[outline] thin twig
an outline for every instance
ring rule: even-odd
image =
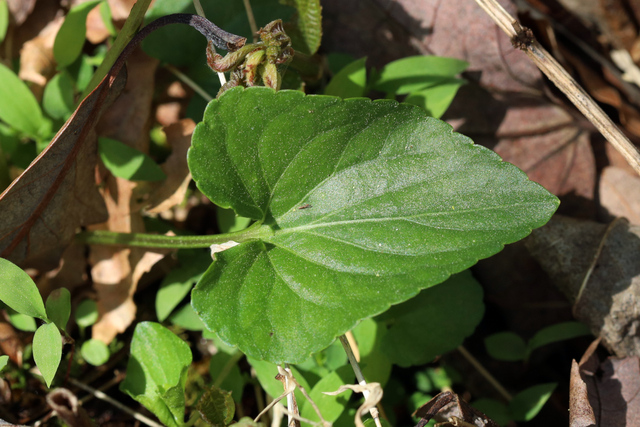
[[[632,167],[640,174],[640,153],[631,142],[617,127],[612,121],[587,93],[564,69],[530,34],[529,36],[520,42],[519,46],[548,78],[559,88],[582,113],[623,156]],[[526,33],[515,18],[505,11],[496,0],[475,0],[479,5],[513,41],[517,41],[521,35]]]
[[[458,350],[467,361],[473,365],[476,370],[508,401],[511,401],[513,397],[484,367],[477,359],[462,346],[458,346]]]
[[[257,40],[256,38],[257,36],[258,28],[256,22],[252,9],[250,2],[250,0],[243,0],[244,5],[246,12],[247,17],[251,30],[253,36],[253,40],[254,44]]]
[[[78,387],[92,394],[97,398],[109,403],[119,409],[135,418],[137,420],[149,426],[154,427],[163,427],[162,425],[139,413],[131,409],[112,398],[107,395],[101,391],[93,388],[74,379],[70,377],[69,382]]]
[[[174,66],[170,64],[165,64],[165,68],[175,75],[175,76],[189,87],[195,92],[208,102],[209,102],[214,98],[195,82],[179,70]]]
[[[357,360],[349,343],[349,341],[345,335],[341,335],[339,338],[347,355],[356,376],[358,383],[363,386],[367,384]],[[373,407],[369,411],[377,427],[382,427],[379,417],[379,412],[377,407]],[[365,400],[368,398],[369,392],[365,390],[363,393]]]
[[[587,284],[596,265],[611,232],[618,223],[624,218],[618,217],[611,222],[608,226],[600,241],[600,242],[592,261],[584,277],[572,308],[572,311],[575,317],[577,308]]]

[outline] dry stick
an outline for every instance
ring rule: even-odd
[[[476,370],[509,402],[514,398],[484,367],[477,359],[462,346],[459,346],[457,349],[467,361],[473,365]]]
[[[78,387],[92,394],[97,398],[109,403],[119,409],[127,413],[132,416],[137,420],[149,426],[154,427],[163,427],[163,425],[158,423],[143,415],[135,411],[115,400],[110,397],[101,391],[93,388],[78,381],[70,377],[69,382]]]
[[[252,9],[250,2],[250,0],[243,0],[244,6],[246,11],[247,17],[253,36],[253,40],[254,44],[257,40],[256,41],[256,37],[258,30],[258,29],[254,15]]]
[[[510,38],[515,45],[525,52],[536,65],[569,99],[582,113],[623,156],[632,167],[640,174],[640,153],[627,137],[623,134],[612,121],[593,100],[564,69],[535,39],[531,31],[521,27],[517,20],[504,10],[496,0],[475,0],[479,5]]]
[[[617,224],[624,219],[622,217],[618,217],[611,222],[608,226],[603,235],[600,242],[592,261],[584,277],[572,308],[573,317],[577,317],[576,314],[577,308],[587,284],[596,265],[609,236],[611,232]]]
[[[357,360],[346,336],[342,334],[339,338],[347,355],[357,380],[360,385],[365,386],[367,383],[363,375]],[[374,420],[376,427],[382,427],[379,417],[379,412],[376,406],[369,410],[370,414]],[[367,397],[368,399],[369,392],[363,389],[363,395],[366,401]]]
[[[180,80],[189,87],[195,92],[208,102],[209,102],[214,98],[200,86],[186,75],[174,66],[166,63],[164,67],[177,77]],[[224,79],[224,73],[217,73],[222,75]]]

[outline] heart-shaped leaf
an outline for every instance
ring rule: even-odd
[[[502,249],[504,244],[517,241],[547,221],[559,205],[556,198],[491,151],[452,131],[450,125],[429,117],[417,107],[386,100],[373,102],[365,99],[342,100],[328,96],[308,96],[296,91],[275,92],[266,88],[234,89],[209,104],[203,122],[197,126],[187,160],[198,187],[215,203],[258,221],[245,235],[245,243],[221,253],[193,290],[191,303],[209,329],[250,356],[275,362],[298,362],[330,344],[335,337],[351,329],[360,319],[373,316],[462,270]]]

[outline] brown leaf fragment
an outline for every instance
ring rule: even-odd
[[[498,427],[497,423],[480,411],[472,407],[456,394],[449,391],[444,391],[434,397],[415,411],[413,416],[422,418],[416,427],[424,427],[432,418],[442,423],[437,425],[444,427],[457,426]]]
[[[123,332],[135,318],[136,308],[133,299],[140,277],[165,255],[160,253],[148,252],[140,248],[128,248],[93,246],[90,255],[92,267],[91,273],[97,295],[97,301],[100,319],[92,328],[93,337],[107,343],[111,342],[116,335]],[[150,119],[152,112],[152,102],[155,82],[153,77],[158,61],[147,56],[138,50],[128,63],[129,77],[125,91],[114,103],[109,112],[105,113],[96,128],[99,134],[118,140],[143,152],[148,152]],[[138,200],[144,189],[139,184],[107,174],[103,184],[103,195],[109,214],[108,222],[94,227],[98,229],[127,233],[141,233],[145,230],[140,210],[143,205]]]
[[[18,75],[22,80],[31,83],[31,88],[37,99],[41,98],[46,84],[56,72],[56,62],[54,58],[53,49],[55,38],[64,20],[64,16],[58,16],[47,24],[40,32],[37,37],[25,42],[20,52],[20,69]]]
[[[640,424],[640,359],[635,356],[620,358],[610,357],[600,363],[594,350],[599,342],[595,341],[589,347],[578,365],[580,378],[586,386],[589,404],[593,411],[594,421],[589,425],[590,416],[587,412],[583,419],[585,424],[575,424],[580,427],[592,425],[602,427],[635,426]],[[573,403],[574,391],[574,376],[575,366],[573,366],[571,377],[571,398]],[[586,410],[586,404],[580,397],[581,404]]]
[[[161,166],[167,177],[163,182],[154,184],[150,194],[149,205],[146,209],[148,212],[157,213],[164,211],[182,202],[184,199],[191,177],[187,162],[187,152],[191,144],[191,136],[196,125],[191,119],[184,119],[165,128],[164,129],[168,142],[172,149],[172,153]]]
[[[600,203],[603,208],[607,210],[608,214],[614,217],[624,217],[628,219],[631,224],[640,225],[640,178],[635,173],[631,174],[622,169],[614,167],[606,167],[602,173],[600,181]]]
[[[23,348],[20,338],[11,324],[4,322],[0,322],[0,348],[4,354],[10,357],[8,358],[18,366],[22,366]]]
[[[569,404],[570,418],[570,427],[595,427],[595,416],[589,402],[587,391],[587,387],[580,374],[580,370],[577,362],[573,359],[572,364],[570,380],[570,399]]]
[[[70,391],[64,388],[58,388],[53,390],[46,396],[46,400],[52,410],[54,410],[57,416],[63,420],[67,425],[75,427],[93,427],[95,425],[85,410],[80,404],[77,397]]]
[[[96,136],[93,129],[102,112],[120,92],[124,86],[126,73],[122,72],[112,83],[107,78],[83,101],[47,147],[31,164],[0,196],[0,211],[3,217],[0,223],[0,255],[20,265],[35,265],[46,269],[55,268],[64,249],[71,241],[78,227],[104,221],[107,213],[94,179],[94,170],[97,159]]]
[[[7,0],[9,11],[14,23],[18,26],[25,22],[29,14],[31,14],[35,6],[36,0]]]
[[[640,355],[640,227],[629,225],[626,220],[618,219],[608,226],[589,221],[572,219],[556,215],[547,225],[536,230],[525,240],[525,244],[533,256],[574,306],[573,311],[576,318],[589,326],[594,334],[602,337],[603,344],[619,357]]]

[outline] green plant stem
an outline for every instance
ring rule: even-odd
[[[214,386],[220,387],[223,382],[229,374],[231,370],[240,360],[244,355],[240,350],[236,350],[231,357],[224,366],[215,380]]]
[[[80,232],[76,237],[77,241],[84,244],[105,245],[113,245],[135,247],[175,249],[200,248],[206,248],[216,244],[221,244],[230,241],[234,241],[240,243],[257,239],[261,224],[257,223],[243,231],[215,235],[197,236],[175,236],[157,235],[138,233],[121,233],[101,230]]]
[[[473,355],[466,350],[463,346],[459,346],[458,350],[467,361],[473,365],[476,369],[508,402],[512,400],[513,396],[491,375]]]
[[[127,20],[115,40],[112,46],[107,53],[104,59],[92,77],[92,78],[82,94],[82,98],[86,97],[94,89],[107,73],[114,64],[118,57],[125,47],[133,38],[143,22],[145,14],[152,0],[139,0],[134,5]]]
[[[346,353],[356,377],[357,380],[360,385],[365,386],[367,383],[364,377],[358,362],[346,336],[342,334],[339,338],[342,345]],[[381,423],[379,417],[379,412],[376,406],[370,409],[370,413],[377,427],[381,427]],[[367,391],[363,391],[363,396],[367,399],[369,392]]]

